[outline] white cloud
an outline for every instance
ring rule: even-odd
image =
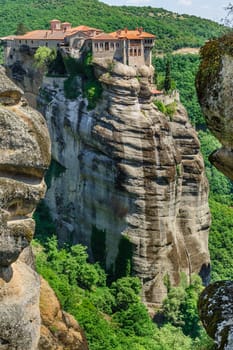
[[[191,6],[192,4],[192,0],[179,0],[178,3],[185,6]]]

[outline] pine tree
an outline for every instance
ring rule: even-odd
[[[164,88],[165,92],[168,92],[171,88],[171,64],[169,59],[168,58],[166,62],[165,73]]]
[[[29,29],[24,25],[25,24],[21,22],[19,23],[18,23],[15,33],[17,35],[23,35],[29,31]]]

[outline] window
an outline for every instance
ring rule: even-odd
[[[48,42],[47,41],[45,45],[46,45],[47,48],[48,46]]]
[[[116,47],[119,48],[119,43],[116,43]]]
[[[137,49],[134,49],[134,56],[137,56]]]
[[[103,49],[103,43],[100,43],[100,48]]]
[[[19,40],[19,44],[21,44],[21,40]]]
[[[31,40],[31,44],[33,44],[33,40]]]
[[[111,42],[110,44],[110,48],[113,49],[114,49],[114,43]]]
[[[133,49],[131,47],[130,52],[130,56],[133,56]]]
[[[105,42],[105,50],[108,51],[109,49],[109,42]]]
[[[98,48],[98,43],[95,43],[94,46],[97,50]]]
[[[138,49],[138,56],[141,56],[141,49]]]

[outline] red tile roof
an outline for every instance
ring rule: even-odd
[[[94,28],[87,26],[82,25],[76,27],[67,29],[66,31],[60,30],[53,30],[55,31],[49,30],[39,30],[31,31],[23,35],[13,36],[9,37],[9,41],[11,37],[12,38],[20,40],[64,40],[65,37],[69,36],[81,31],[85,32],[89,32],[89,31],[101,33],[103,31],[102,30],[95,28]],[[52,20],[55,21],[57,20]]]
[[[71,29],[73,30],[80,31],[94,31],[103,32],[103,30],[87,26],[83,25],[78,26]]]
[[[151,93],[155,95],[158,95],[163,94],[163,91],[162,91],[155,89],[151,89]]]
[[[101,40],[109,40],[107,41],[112,40],[117,40],[117,38],[115,38],[110,34],[105,33],[101,33],[92,38],[92,40],[98,40],[96,41]]]
[[[22,35],[15,36],[15,39],[22,40],[64,40],[64,39],[67,34],[67,33],[62,30],[50,31],[52,30],[35,30]]]
[[[122,30],[119,30],[115,32],[109,34],[116,38],[121,39],[127,39],[131,40],[136,39],[155,39],[155,35],[145,32],[144,31],[139,29],[135,30],[130,30],[126,29]]]
[[[154,39],[155,37],[154,35],[143,31],[141,28],[134,30],[130,30],[126,29],[117,31],[112,33],[104,33],[102,30],[84,25],[81,25],[73,28],[69,28],[65,30],[62,29],[58,30],[39,30],[31,31],[23,35],[5,37],[0,39],[12,40],[16,39],[21,40],[54,40],[63,41],[67,37],[75,34],[79,32],[86,32],[87,36],[90,32],[97,34],[98,35],[92,36],[92,40],[110,40],[127,39],[131,40],[140,39]],[[60,22],[59,20],[54,19],[49,23],[54,22]],[[62,24],[69,24],[71,23],[65,22]]]

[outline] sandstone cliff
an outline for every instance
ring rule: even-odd
[[[76,100],[69,100],[64,97],[63,80],[47,78],[42,88],[39,103],[47,121],[52,141],[52,155],[54,160],[53,175],[46,199],[57,226],[57,232],[61,241],[80,242],[88,246],[94,259],[97,253],[105,259],[107,269],[120,273],[119,269],[132,258],[133,272],[140,277],[143,283],[143,300],[149,303],[161,303],[166,292],[163,282],[164,275],[168,273],[173,284],[177,284],[181,270],[188,275],[194,272],[199,273],[207,283],[209,275],[208,232],[210,221],[208,202],[208,186],[204,171],[203,161],[200,154],[197,136],[190,124],[183,106],[177,103],[177,110],[171,119],[162,114],[152,103],[149,82],[152,78],[153,70],[145,66],[139,70],[117,63],[95,61],[96,74],[103,85],[102,99],[93,111],[88,111],[88,101],[82,97],[82,80],[77,77],[80,95]],[[95,252],[98,244],[99,251]]]
[[[43,69],[38,69],[35,67],[34,56],[35,51],[26,45],[21,45],[20,50],[15,50],[14,55],[14,59],[12,63],[7,67],[7,73],[12,80],[24,91],[24,95],[27,100],[32,107],[36,108],[36,102],[38,94],[39,88],[41,85],[43,77]]]
[[[0,202],[0,338],[0,350],[38,350],[38,343],[40,350],[47,349],[88,350],[86,340],[77,323],[71,316],[63,312],[51,288],[43,280],[40,288],[40,279],[33,267],[33,257],[29,245],[34,233],[34,222],[32,218],[32,214],[38,202],[45,193],[45,184],[43,178],[44,171],[48,168],[50,161],[50,141],[46,124],[43,117],[37,112],[28,106],[21,90],[6,77],[4,69],[0,65]],[[39,310],[39,296],[41,301]]]
[[[12,350],[33,350],[37,348],[40,332],[39,291],[40,285],[38,276],[29,266],[19,259],[20,253],[29,245],[34,233],[34,222],[31,217],[36,205],[45,192],[45,185],[43,179],[43,173],[50,163],[49,136],[43,117],[37,112],[31,109],[22,98],[23,92],[6,77],[4,71],[0,66],[0,123],[1,127],[0,148],[0,317],[1,321],[0,330],[0,343],[2,348]]]
[[[199,311],[203,324],[207,331],[208,335],[214,339],[218,346],[217,349],[220,350],[233,350],[233,321],[232,317],[233,311],[233,282],[229,281],[220,281],[215,283],[208,286],[203,292],[200,297],[199,304]]]
[[[45,280],[41,279],[40,300],[40,309],[42,322],[38,350],[83,350],[88,350],[87,342],[84,334],[77,322],[72,316],[65,312],[61,310],[60,304],[55,294],[49,285]]]
[[[221,38],[207,42],[205,46],[201,49],[201,62],[196,82],[199,100],[209,128],[222,144],[222,147],[211,154],[209,158],[213,165],[231,179],[233,179],[233,155],[232,151],[233,147],[233,122],[232,113],[233,103],[232,99],[233,85],[233,57],[232,53],[233,35],[229,34]],[[209,286],[202,294],[200,298],[199,307],[200,315],[208,334],[215,340],[219,350],[231,350],[233,347],[233,333],[232,314],[233,302],[232,298],[233,286],[233,281],[221,281]]]
[[[210,161],[222,172],[231,179],[233,179],[233,155],[232,151],[233,139],[232,133],[233,127],[232,110],[233,72],[233,62],[231,49],[233,44],[233,36],[230,34],[218,39],[210,41],[201,50],[202,60],[197,77],[197,81],[196,81],[198,97],[208,126],[211,131],[222,144],[222,148],[214,152],[210,157]]]

